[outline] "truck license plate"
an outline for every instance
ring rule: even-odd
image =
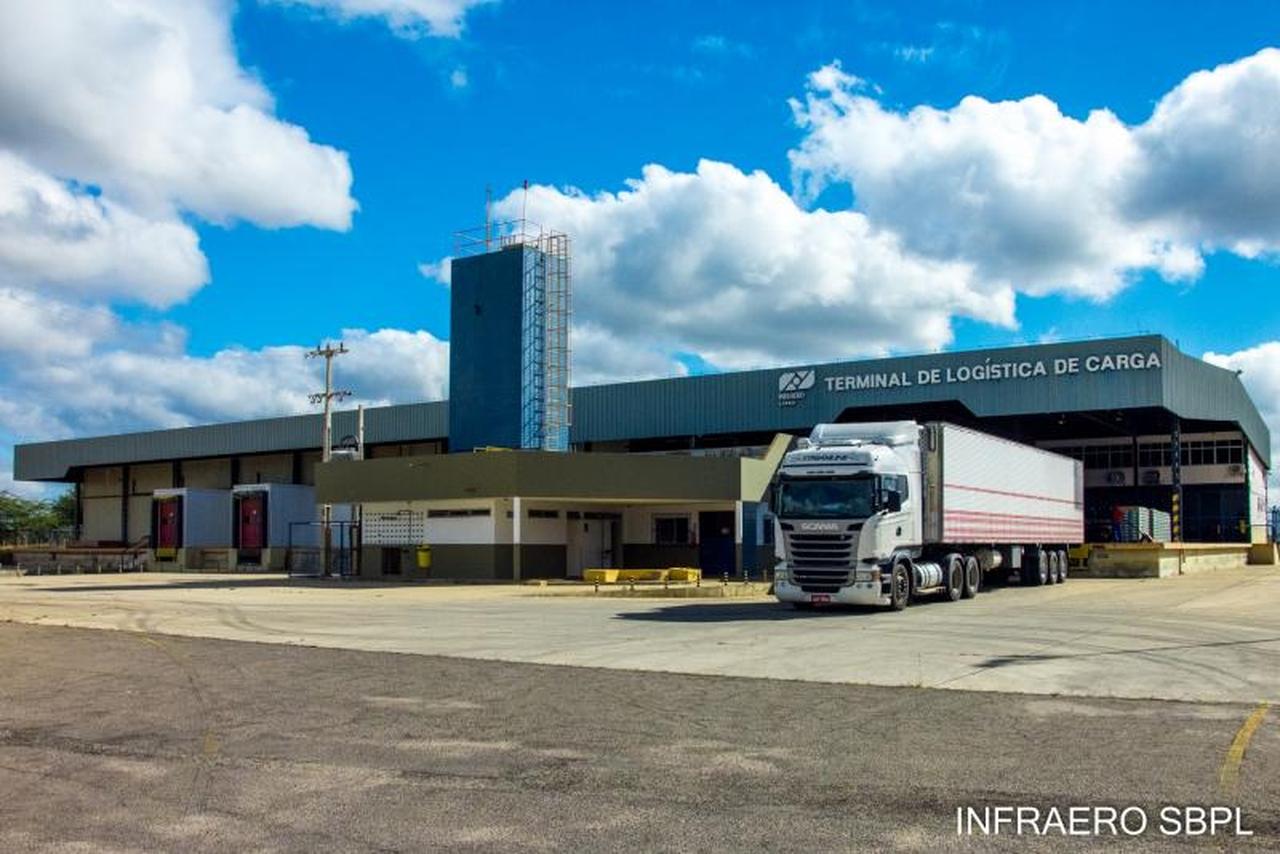
[[[829,604],[831,600],[830,594],[811,594],[810,602],[817,604]]]

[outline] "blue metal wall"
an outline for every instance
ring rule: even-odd
[[[498,251],[453,260],[451,282],[450,384],[449,450],[466,451],[485,446],[521,447],[521,398],[522,300],[525,247],[515,246]]]

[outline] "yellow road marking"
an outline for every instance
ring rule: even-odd
[[[1228,750],[1219,774],[1220,789],[1225,794],[1235,794],[1239,781],[1240,770],[1248,744],[1265,717],[1269,708],[1269,703],[1261,702],[1239,728]]]

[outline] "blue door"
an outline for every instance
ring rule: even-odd
[[[699,513],[699,565],[705,575],[720,575],[724,573],[736,574],[735,545],[735,515],[733,511],[705,511]]]

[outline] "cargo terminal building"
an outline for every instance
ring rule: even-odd
[[[415,575],[411,548],[425,542],[436,552],[432,575],[499,578],[575,575],[591,566],[698,565],[716,574],[766,566],[773,548],[766,485],[781,456],[779,434],[805,435],[816,423],[940,419],[1049,449],[1083,460],[1086,537],[1108,541],[1113,507],[1134,504],[1175,513],[1175,538],[1188,542],[1265,542],[1270,432],[1236,374],[1185,354],[1163,336],[1152,335],[811,365],[568,388],[567,248],[540,234],[456,258],[452,266],[451,399],[366,409],[361,459],[320,463],[321,417],[308,415],[19,445],[13,462],[16,479],[75,484],[80,541],[103,544],[139,543],[183,521],[157,512],[156,502],[176,491],[225,493],[231,524],[228,563],[276,566],[287,545],[239,533],[243,523],[270,518],[272,495],[251,488],[275,484],[313,488],[315,501],[362,508],[363,520],[357,542],[362,575]],[[334,414],[333,437],[356,436],[355,412]],[[303,533],[313,514],[268,526]],[[494,446],[525,450],[473,453]]]

